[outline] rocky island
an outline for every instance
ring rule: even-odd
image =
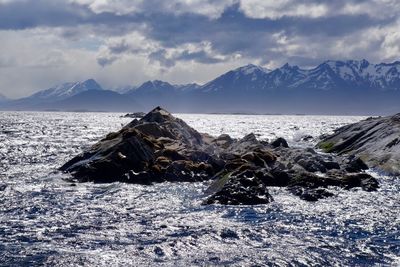
[[[317,153],[313,148],[291,148],[282,137],[270,142],[259,140],[251,133],[240,139],[234,139],[225,134],[215,137],[197,131],[162,108],[157,107],[140,119],[135,119],[119,131],[109,134],[86,151],[67,162],[59,169],[72,175],[73,179],[79,182],[96,182],[105,183],[118,181],[127,183],[146,184],[165,182],[186,182],[213,181],[206,191],[207,197],[203,204],[212,204],[216,203],[233,205],[242,204],[248,205],[269,203],[274,200],[267,189],[272,186],[285,187],[294,194],[305,200],[313,201],[334,195],[326,188],[334,185],[346,189],[357,187],[367,191],[374,191],[379,187],[376,179],[363,171],[369,167],[361,159],[353,155],[347,156]]]

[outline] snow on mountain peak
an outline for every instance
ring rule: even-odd
[[[354,87],[368,88],[372,87],[381,90],[400,90],[400,61],[388,64],[372,64],[365,59],[361,60],[348,60],[342,61],[328,60],[312,69],[302,69],[295,65],[285,64],[283,66],[272,71],[264,72],[261,76],[258,71],[260,67],[250,64],[232,71],[235,73],[234,80],[240,79],[240,74],[248,75],[252,74],[251,78],[251,82],[261,83],[257,86],[260,90],[267,88],[284,87],[290,88],[305,87],[324,90],[330,90],[335,88]],[[261,81],[265,81],[263,86]]]
[[[323,90],[332,90],[348,88],[361,88],[383,90],[400,90],[400,61],[396,61],[392,63],[373,64],[364,59],[360,60],[344,60],[340,61],[328,60],[313,68],[309,69],[302,69],[295,65],[285,64],[281,67],[271,71],[265,68],[253,64],[249,64],[230,71],[201,86],[196,84],[178,85],[173,85],[163,81],[157,80],[148,81],[136,88],[132,88],[123,92],[129,95],[152,93],[154,95],[158,94],[167,95],[170,93],[195,92],[204,92],[202,93],[222,91],[228,88],[243,91],[272,90],[290,88],[307,88]],[[101,86],[93,79],[89,79],[85,81],[72,83],[65,83],[37,93],[30,97],[40,101],[57,100],[64,99],[88,90],[102,90]]]
[[[49,99],[54,100],[61,100],[75,95],[89,90],[102,90],[102,87],[93,79],[89,79],[84,81],[78,82],[71,82],[60,84],[45,90],[40,91],[30,96],[29,98],[33,98],[47,100]]]
[[[171,85],[167,82],[166,82],[159,80],[154,80],[150,82],[153,84],[151,85],[156,86],[169,86]]]
[[[284,73],[286,73],[302,71],[298,66],[294,65],[293,66],[288,63],[285,63],[281,68],[280,66],[279,70]]]
[[[248,75],[253,73],[257,71],[264,73],[267,73],[271,71],[267,69],[260,66],[258,66],[253,64],[249,64],[238,68],[233,71],[235,72],[239,72],[245,74],[243,75]]]

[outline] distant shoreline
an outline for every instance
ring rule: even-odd
[[[370,116],[375,117],[386,115],[384,114],[310,114],[296,113],[292,114],[290,113],[286,114],[280,113],[265,113],[243,112],[173,112],[173,114],[195,114],[218,115],[234,115],[257,116],[355,116],[366,117]],[[80,110],[82,109],[74,110],[66,110],[51,109],[47,110],[0,110],[0,114],[2,112],[41,112],[52,113],[50,112],[59,113],[114,113],[118,113],[125,114],[130,113],[141,112],[139,111],[130,112],[124,111],[117,111],[95,110]]]

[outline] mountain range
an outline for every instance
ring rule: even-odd
[[[91,79],[82,82],[66,83],[38,92],[28,97],[15,100],[10,100],[0,97],[0,109],[19,110],[113,111],[128,112],[143,110],[148,110],[155,106],[161,105],[174,112],[225,113],[312,114],[383,114],[399,112],[400,88],[400,61],[390,63],[372,64],[365,60],[333,61],[329,60],[312,69],[303,69],[288,64],[273,70],[250,64],[230,71],[203,85],[193,84],[176,85],[157,80],[146,82],[139,86],[127,86],[106,90],[101,87],[95,80]]]

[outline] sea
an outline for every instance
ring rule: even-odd
[[[109,132],[116,131],[131,121],[117,113],[0,112],[0,266],[247,266],[400,266],[400,177],[388,177],[371,170],[367,171],[378,179],[381,187],[375,192],[366,192],[359,189],[345,190],[333,187],[329,189],[335,196],[314,202],[306,202],[291,194],[284,188],[269,188],[275,202],[265,205],[245,206],[200,205],[207,195],[203,194],[209,183],[164,183],[148,186],[119,183],[102,184],[86,183],[70,183],[68,174],[59,173],[58,168],[71,158],[95,143]],[[220,114],[175,114],[197,130],[216,136],[226,133],[237,139],[253,131],[260,140],[272,140],[278,136],[288,140],[290,146],[314,146],[321,134],[332,133],[335,128],[364,119],[364,117],[343,116],[226,115]]]

